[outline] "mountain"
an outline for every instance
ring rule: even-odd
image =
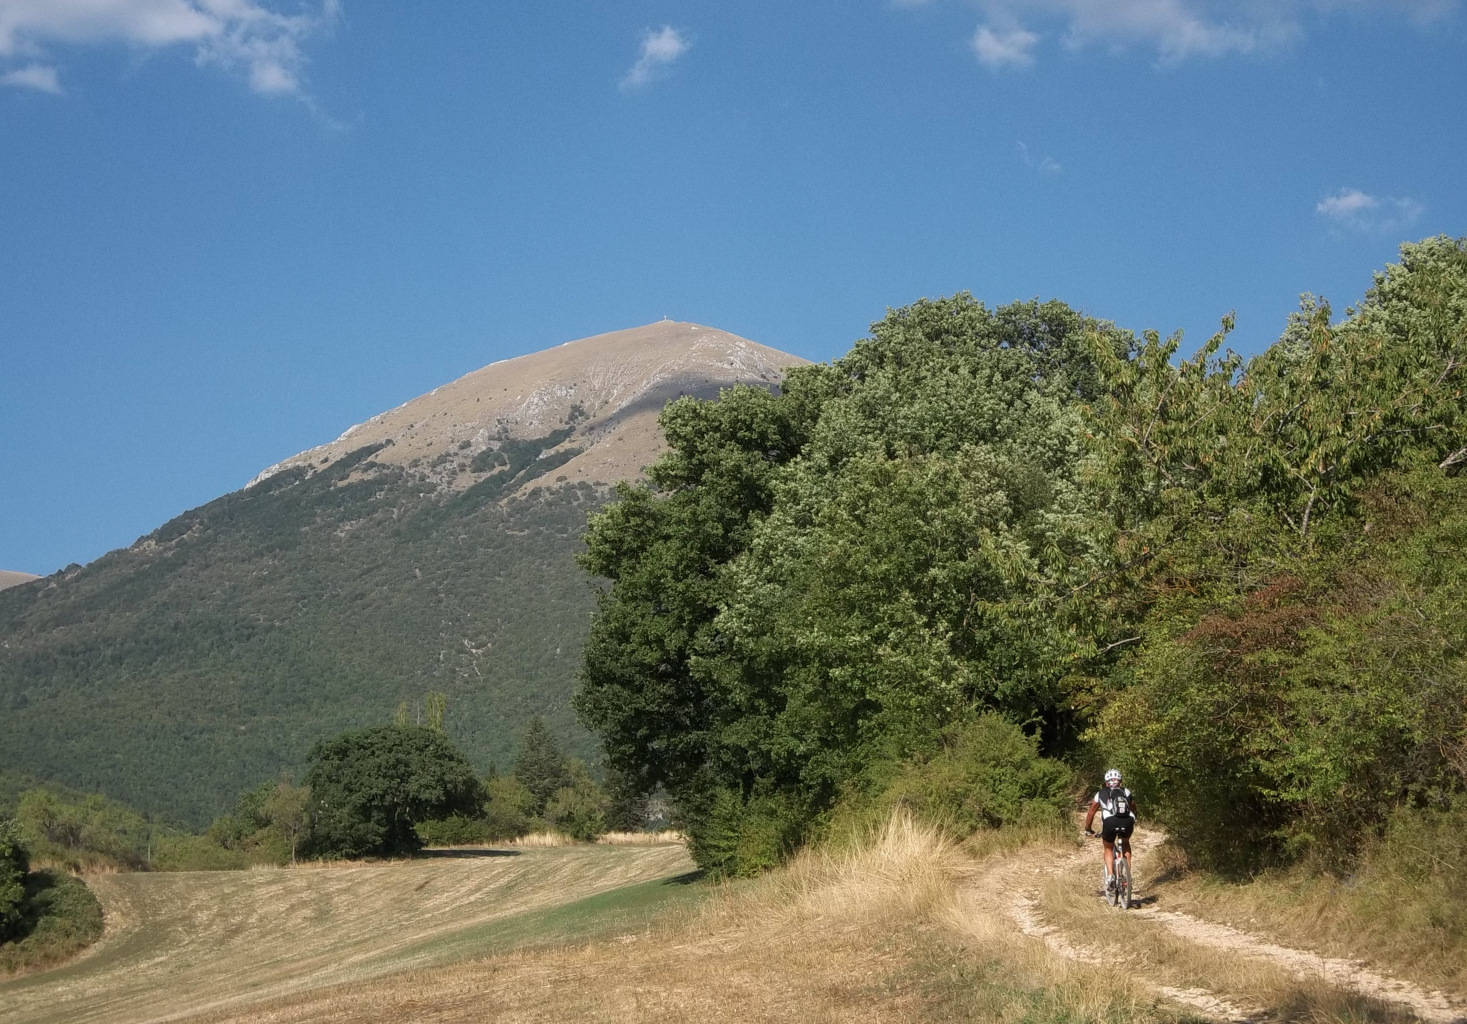
[[[250,483],[255,484],[289,468],[323,466],[367,445],[391,444],[375,460],[418,470],[443,489],[462,490],[483,479],[486,455],[501,436],[546,439],[541,457],[557,461],[558,474],[568,481],[610,482],[635,477],[659,452],[663,441],[656,420],[666,402],[682,395],[715,398],[720,389],[738,383],[774,385],[781,377],[781,368],[805,361],[716,329],[688,323],[666,321],[591,337],[518,358],[496,362],[353,427],[331,443],[310,449],[265,470]],[[530,486],[528,479],[519,485],[520,494]]]
[[[312,742],[346,728],[386,722],[404,701],[411,716],[428,690],[448,695],[445,729],[481,765],[506,764],[527,718],[541,714],[573,752],[591,757],[595,748],[568,706],[595,592],[573,559],[587,515],[604,501],[613,482],[637,476],[662,446],[656,418],[665,402],[682,394],[709,396],[737,382],[776,387],[783,367],[804,361],[710,327],[668,321],[586,339],[488,366],[349,429],[339,439],[272,465],[241,489],[173,519],[129,547],[0,595],[0,765],[122,799],[145,810],[199,824],[230,804],[243,788],[302,764]]]
[[[32,574],[16,571],[0,570],[0,591],[40,578]]]

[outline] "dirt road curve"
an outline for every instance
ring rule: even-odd
[[[1219,957],[1221,983],[1211,987],[1166,984],[1165,971],[1130,970],[1130,978],[1140,981],[1162,998],[1178,1003],[1210,1019],[1231,1022],[1260,1022],[1271,1015],[1252,992],[1230,992],[1225,980],[1248,972],[1220,968],[1223,962],[1256,964],[1258,970],[1282,973],[1306,984],[1327,986],[1390,1006],[1429,1024],[1467,1024],[1467,1005],[1353,961],[1322,956],[1313,952],[1285,947],[1239,929],[1149,904],[1144,893],[1137,893],[1145,903],[1124,913],[1106,908],[1100,899],[1098,850],[1088,847],[1068,856],[1012,857],[971,884],[974,891],[1007,893],[1003,905],[1010,922],[1026,935],[1041,941],[1052,954],[1073,962],[1096,965],[1117,963],[1116,943],[1148,951],[1151,967],[1180,941],[1185,952],[1207,952]],[[1152,832],[1137,841],[1134,853],[1138,878],[1145,877],[1145,858],[1165,837]],[[1103,939],[1108,945],[1102,949],[1096,939]]]

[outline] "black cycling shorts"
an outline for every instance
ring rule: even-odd
[[[1117,837],[1128,838],[1132,835],[1135,820],[1128,815],[1124,816],[1119,815],[1105,819],[1102,823],[1102,839],[1107,842],[1114,842]]]

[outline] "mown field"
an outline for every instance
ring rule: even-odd
[[[0,1023],[21,1024],[104,1022],[118,1024],[242,1012],[255,1003],[452,962],[505,948],[554,943],[628,921],[646,908],[687,897],[695,890],[679,883],[693,867],[682,845],[582,846],[543,849],[449,851],[407,862],[225,872],[131,873],[92,876],[89,880],[107,915],[107,934],[91,952],[63,968],[0,982]]]

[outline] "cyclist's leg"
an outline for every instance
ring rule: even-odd
[[[1113,876],[1114,872],[1114,860],[1115,854],[1114,841],[1109,839],[1103,839],[1103,844],[1102,859],[1104,864],[1107,877]]]

